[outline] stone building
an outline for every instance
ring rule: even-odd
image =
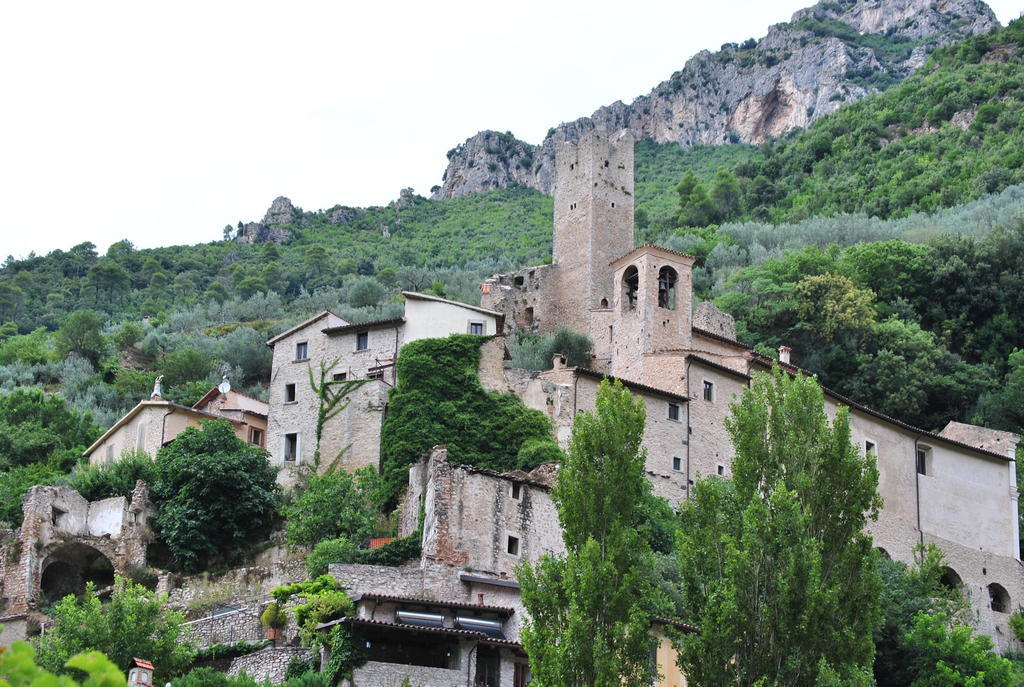
[[[81,592],[87,582],[94,582],[101,593],[108,592],[116,574],[124,576],[146,566],[146,549],[153,536],[146,523],[152,512],[146,485],[138,481],[131,499],[116,497],[90,502],[70,487],[37,486],[30,488],[23,500],[24,521],[20,529],[0,531],[0,621],[3,626],[0,646],[9,646],[12,641],[23,638],[45,621],[40,608],[69,594]]]
[[[730,476],[732,448],[723,426],[733,399],[748,385],[754,372],[770,369],[772,361],[737,340],[733,320],[708,303],[692,306],[692,257],[650,245],[633,247],[631,138],[590,133],[558,150],[553,264],[488,278],[481,286],[483,306],[505,314],[507,330],[525,329],[544,334],[564,323],[587,334],[595,344],[589,368],[567,368],[556,358],[551,370],[528,376],[508,374],[508,384],[528,405],[550,415],[560,442],[566,442],[575,413],[593,409],[596,384],[602,376],[616,376],[645,401],[649,413],[644,442],[648,452],[647,469],[656,493],[676,504],[689,497],[690,488],[699,477]],[[854,442],[877,457],[884,508],[870,531],[885,554],[910,563],[915,545],[932,542],[941,547],[949,564],[947,580],[969,594],[977,628],[992,637],[1000,650],[1020,648],[1007,624],[1009,614],[1024,602],[1024,577],[1020,559],[1014,455],[1018,436],[954,422],[938,434],[914,427],[826,390],[827,411],[833,416],[840,406],[849,408]],[[780,364],[792,374],[805,374],[789,364],[789,348],[780,349]]]
[[[141,450],[153,456],[165,445],[173,440],[188,427],[200,427],[203,421],[214,419],[228,420],[240,440],[265,447],[269,404],[232,390],[226,379],[219,386],[212,389],[191,407],[161,398],[158,381],[152,397],[139,403],[95,441],[83,454],[92,466],[115,462],[126,451]]]
[[[347,408],[328,421],[322,433],[320,451],[322,467],[334,463],[349,471],[368,465],[378,467],[380,459],[380,430],[389,388],[395,384],[395,364],[402,345],[419,339],[461,333],[491,336],[502,332],[503,320],[501,313],[420,293],[405,292],[405,313],[401,318],[358,324],[352,324],[329,312],[324,312],[269,340],[267,344],[274,349],[268,402],[274,411],[269,418],[267,444],[272,464],[283,468],[278,479],[285,484],[292,483],[300,466],[311,463],[316,449],[316,427],[321,398],[312,388],[311,379],[319,385],[320,380],[339,382],[359,380],[369,381],[350,392]]]

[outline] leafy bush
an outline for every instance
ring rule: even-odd
[[[239,440],[229,422],[217,420],[203,423],[202,429],[188,428],[171,443],[161,449],[156,456],[157,473],[152,492],[159,510],[154,519],[159,538],[168,546],[178,566],[187,571],[204,569],[214,562],[230,563],[241,558],[255,541],[269,534],[279,496],[275,470],[268,463],[266,450]]]
[[[64,470],[70,467],[82,453],[100,434],[99,428],[93,424],[91,416],[68,408],[60,396],[46,394],[40,390],[28,389],[0,395],[0,469],[46,462],[56,470]]]
[[[295,657],[290,660],[285,673],[285,680],[289,681],[295,678],[299,678],[306,673],[315,672],[313,663],[310,659]]]
[[[527,334],[519,336],[509,347],[512,358],[511,364],[515,367],[534,370],[546,370],[551,369],[553,356],[557,353],[565,356],[568,365],[572,366],[589,367],[592,359],[591,353],[594,343],[585,335],[561,325],[554,333],[543,337]]]
[[[68,480],[68,484],[82,495],[86,500],[92,501],[117,496],[123,496],[130,499],[138,479],[152,487],[156,477],[156,467],[152,457],[142,450],[128,450],[122,453],[119,460],[110,464],[88,465],[72,473]]]
[[[305,646],[322,646],[323,638],[314,629],[321,623],[347,616],[354,610],[354,604],[336,579],[328,575],[322,575],[306,581],[277,587],[272,590],[271,594],[277,603],[282,606],[294,598],[305,600],[290,606],[299,629],[302,640]]]
[[[514,395],[489,392],[483,389],[478,378],[478,368],[483,337],[459,334],[440,339],[422,339],[403,346],[397,363],[398,384],[390,390],[388,414],[383,423],[381,445],[385,502],[393,505],[407,480],[407,468],[435,445],[447,444],[452,462],[501,470],[530,469],[536,465],[520,462],[519,452],[524,442],[530,439],[554,443],[551,423],[543,413],[528,408]]]
[[[265,640],[249,641],[243,640],[231,643],[211,644],[196,651],[194,662],[198,663],[222,659],[228,659],[246,655],[255,652],[272,645],[272,640],[264,639]]]
[[[172,687],[266,687],[244,672],[236,676],[229,676],[225,673],[209,667],[198,667],[171,681]]]
[[[13,527],[20,527],[23,518],[22,499],[26,491],[32,486],[53,483],[62,473],[45,464],[36,463],[24,466],[17,466],[5,471],[0,471],[0,522],[4,522]]]
[[[319,541],[305,558],[305,564],[308,574],[312,577],[327,574],[329,563],[350,563],[355,561],[359,551],[357,546],[347,537],[338,537]]]
[[[180,612],[165,609],[166,597],[154,593],[124,578],[117,578],[109,603],[100,603],[94,584],[88,583],[81,598],[69,595],[56,605],[53,626],[35,640],[40,666],[57,673],[64,673],[68,658],[83,651],[92,649],[103,651],[116,665],[125,666],[134,656],[144,656],[156,666],[154,684],[162,684],[192,663],[196,650],[183,631],[184,616]]]
[[[5,687],[78,687],[79,683],[67,675],[56,675],[42,668],[37,662],[35,651],[27,642],[17,641],[7,650],[0,653],[0,671]],[[125,687],[125,677],[121,670],[99,651],[89,651],[72,656],[64,667],[86,674],[86,678],[82,684],[92,687]]]
[[[288,614],[278,603],[272,602],[266,607],[261,615],[261,623],[265,628],[281,630],[288,624]]]
[[[380,490],[378,473],[374,468],[367,466],[353,473],[332,469],[322,475],[311,476],[301,495],[285,507],[287,540],[290,547],[312,546],[323,540],[344,537],[350,541],[360,543],[371,535],[377,518],[377,510],[373,499],[374,493]]]

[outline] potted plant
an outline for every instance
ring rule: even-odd
[[[282,631],[286,626],[288,622],[288,613],[275,602],[270,602],[261,615],[261,623],[266,629],[266,638],[276,641],[282,639]]]

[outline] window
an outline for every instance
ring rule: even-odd
[[[864,449],[865,455],[876,456],[876,446],[875,442],[869,440],[865,440]]]
[[[513,282],[514,280],[514,286],[518,288],[523,288],[525,281],[523,276],[515,276]]]
[[[284,403],[296,403],[296,384],[290,383],[285,385],[285,394]]]
[[[521,484],[517,483],[513,483],[511,486],[511,498],[518,501],[521,497]]]
[[[361,332],[356,334],[356,351],[368,350],[368,332]]]
[[[471,321],[469,324],[469,334],[474,335],[482,335],[485,333],[484,324],[483,322],[475,321]]]
[[[1008,613],[1010,608],[1010,598],[1006,589],[1001,585],[997,583],[990,583],[988,588],[990,599],[990,607],[994,612],[1003,613]]]
[[[930,448],[922,446],[918,446],[916,453],[916,468],[918,473],[922,475],[926,475],[930,474]]]
[[[668,403],[668,420],[679,421],[680,417],[679,408],[678,404]]]
[[[288,433],[284,435],[284,461],[294,462],[297,460],[298,452],[298,433]]]
[[[512,555],[519,556],[519,538],[512,536],[508,536],[507,541],[507,552]]]
[[[308,342],[297,342],[295,349],[295,361],[302,361],[308,359]]]
[[[532,325],[534,321],[534,307],[526,307],[524,313],[524,325]]]
[[[250,428],[249,443],[258,446],[263,446],[263,431],[258,428]]]
[[[333,381],[347,381],[347,373],[343,372],[338,373],[334,373],[332,377]]]
[[[384,372],[380,369],[368,371],[366,378],[370,380],[383,380],[384,376]]]
[[[724,476],[725,474],[725,466],[718,463],[717,468],[717,475],[720,476]]]
[[[635,310],[639,284],[639,275],[636,266],[630,266],[625,270],[622,280],[622,291],[623,295],[622,302],[624,310]]]
[[[672,468],[676,471],[680,471],[682,466],[682,462],[680,457],[672,457]]]
[[[659,270],[658,283],[658,307],[674,310],[676,305],[676,291],[677,273],[672,267],[664,266]]]
[[[704,401],[710,402],[714,402],[715,398],[715,386],[713,382],[704,379],[703,384],[703,397]]]

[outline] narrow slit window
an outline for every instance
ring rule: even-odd
[[[284,437],[284,460],[288,462],[293,462],[297,461],[298,447],[298,433],[287,433]]]
[[[285,394],[284,403],[292,403],[296,402],[296,384],[290,383],[285,385]]]
[[[630,266],[624,271],[622,282],[622,289],[623,295],[622,302],[624,310],[634,310],[636,307],[636,303],[638,295],[639,281],[639,274],[636,266]]]
[[[519,546],[520,542],[518,537],[508,536],[507,541],[507,552],[512,555],[517,556],[519,555]]]
[[[511,498],[515,500],[521,500],[521,489],[522,485],[518,483],[513,483],[511,486]]]
[[[703,397],[704,401],[709,402],[714,402],[715,398],[715,387],[714,383],[708,380],[703,380]]]
[[[681,471],[682,465],[682,461],[680,457],[672,457],[672,464],[673,470],[677,471]]]
[[[680,417],[680,410],[678,404],[668,403],[668,420],[679,421]]]

